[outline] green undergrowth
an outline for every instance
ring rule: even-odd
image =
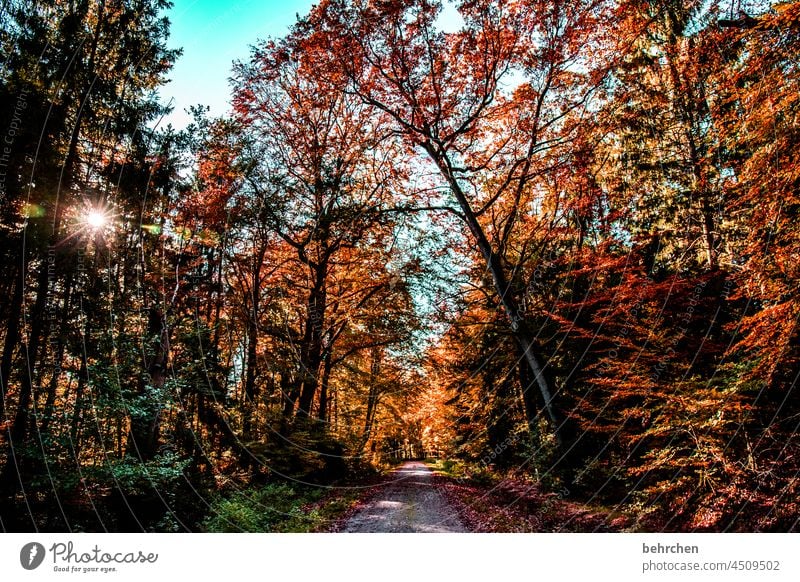
[[[273,483],[264,486],[249,488],[225,495],[220,495],[212,501],[208,514],[202,525],[202,529],[208,532],[279,532],[283,533],[292,532],[304,533],[309,532],[324,531],[357,502],[361,490],[350,488],[326,488],[297,484]]]
[[[487,486],[494,485],[502,479],[501,475],[484,467],[459,460],[449,459],[432,459],[425,462],[437,474],[459,481],[465,481],[478,486]]]

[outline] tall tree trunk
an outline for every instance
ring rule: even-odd
[[[20,328],[23,292],[23,274],[18,269],[13,276],[13,288],[7,320],[5,341],[0,366],[0,417],[2,417],[5,409],[5,400],[7,395],[14,353],[17,351],[20,338]]]
[[[66,275],[64,297],[62,312],[59,327],[57,344],[52,375],[48,387],[40,431],[45,432],[48,430],[55,404],[59,380],[61,376],[65,347],[64,334],[68,325],[74,275],[73,270],[68,270]]]
[[[703,224],[703,234],[705,242],[706,256],[707,265],[710,270],[716,269],[718,265],[718,256],[716,244],[715,229],[714,223],[713,210],[709,202],[709,195],[704,191],[702,204]]]
[[[49,284],[51,275],[54,271],[54,255],[48,255],[48,259],[44,263],[40,269],[38,280],[36,299],[30,317],[32,324],[28,340],[20,345],[23,357],[23,368],[21,376],[21,383],[16,412],[10,433],[10,440],[9,445],[14,448],[19,447],[23,442],[26,436],[29,419],[29,408],[33,397],[34,381],[42,339],[45,329],[45,310],[47,299],[49,295]],[[53,262],[49,261],[53,256]]]
[[[709,270],[717,269],[718,263],[715,235],[715,222],[711,205],[709,187],[703,171],[701,155],[695,135],[695,131],[698,125],[697,97],[692,94],[693,89],[688,87],[677,68],[674,58],[668,57],[668,67],[672,89],[673,98],[671,103],[674,113],[681,123],[688,150],[693,182],[692,187],[694,199],[699,201],[700,207],[702,239],[706,263]],[[671,11],[667,12],[670,29],[669,41],[673,46],[677,45],[677,40],[682,31],[681,19]]]
[[[40,270],[36,298],[31,315],[32,324],[28,341],[21,343],[20,348],[23,359],[21,374],[20,389],[17,402],[17,408],[8,436],[8,449],[5,466],[0,474],[0,496],[5,494],[10,497],[23,486],[22,477],[24,459],[18,453],[26,438],[29,419],[29,409],[31,404],[34,386],[34,369],[36,365],[40,342],[44,324],[44,312],[48,293],[49,281],[48,270],[49,264],[46,260]]]
[[[88,381],[88,368],[87,355],[84,350],[81,356],[81,363],[75,395],[75,402],[70,427],[70,441],[73,454],[73,458],[77,465],[79,462],[81,449],[80,436],[80,431],[82,420],[84,391]]]
[[[251,285],[250,298],[250,309],[248,327],[248,338],[244,389],[243,424],[243,432],[244,438],[249,439],[252,431],[252,415],[254,407],[256,386],[257,368],[257,351],[259,336],[259,330],[261,283],[261,274],[267,247],[266,243],[262,241],[258,247],[253,258],[252,271],[253,275]]]
[[[251,321],[248,327],[248,334],[245,375],[243,411],[243,438],[249,439],[252,431],[252,415],[254,407],[257,364],[257,353],[258,333],[257,326],[254,321]]]
[[[460,184],[446,155],[440,153],[429,140],[421,145],[439,168],[447,181],[458,203],[465,221],[486,263],[493,280],[494,286],[504,310],[510,321],[513,335],[521,350],[522,358],[529,366],[542,397],[544,409],[553,426],[555,436],[560,445],[564,444],[562,436],[564,425],[562,417],[555,404],[552,391],[545,377],[537,355],[533,336],[527,329],[516,297],[502,267],[501,258],[492,248]]]
[[[542,408],[540,394],[536,388],[534,380],[527,362],[520,361],[517,367],[518,368],[521,390],[521,398],[524,411],[524,415],[529,428],[529,431],[532,436],[538,433],[537,425],[540,417],[540,412]]]
[[[327,348],[323,362],[323,369],[320,387],[320,392],[318,418],[323,423],[328,420],[328,411],[330,402],[329,397],[329,382],[332,369],[332,350]]]
[[[245,402],[252,403],[255,398],[255,387],[257,371],[257,355],[258,333],[257,326],[252,321],[248,329],[248,341],[246,363],[246,373],[244,391]]]
[[[701,228],[707,268],[711,270],[717,269],[718,263],[715,235],[715,222],[713,214],[713,209],[710,203],[710,197],[709,186],[703,174],[702,163],[692,131],[687,127],[685,131],[689,146],[690,159],[692,166],[693,183],[695,196],[699,198],[701,218]]]
[[[333,425],[333,429],[334,433],[338,433],[338,421],[339,417],[338,412],[338,391],[334,390],[331,394],[332,405]]]
[[[360,448],[362,451],[368,442],[371,435],[380,394],[379,380],[382,355],[382,349],[378,347],[373,347],[371,351],[370,369],[366,415]]]
[[[169,333],[165,315],[158,307],[152,307],[149,312],[147,337],[153,344],[153,356],[146,356],[143,363],[150,381],[140,384],[138,398],[131,410],[130,421],[130,429],[127,442],[127,455],[134,455],[144,461],[153,458],[157,452],[158,444],[160,418],[163,406],[163,388],[166,382],[170,348]]]
[[[297,413],[304,417],[310,416],[311,408],[319,383],[319,372],[322,361],[322,332],[324,324],[327,295],[325,286],[327,278],[327,264],[323,263],[316,268],[315,284],[310,293],[307,306],[308,318],[307,326],[301,353],[301,372],[303,379]]]
[[[281,379],[280,383],[283,400],[283,409],[281,421],[280,432],[283,436],[288,433],[294,410],[294,406],[300,392],[300,380],[283,371],[281,374]]]

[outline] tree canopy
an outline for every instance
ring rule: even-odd
[[[631,516],[631,528],[646,531],[796,530],[797,524],[798,403],[800,286],[799,3],[595,0],[477,0],[458,3],[458,24],[445,22],[439,0],[322,0],[282,38],[253,39],[253,50],[232,68],[232,111],[216,119],[199,105],[187,129],[163,128],[157,93],[181,52],[168,49],[167,0],[83,0],[71,2],[7,2],[0,11],[0,344],[0,516],[3,529],[223,530],[243,488],[266,486],[259,496],[292,496],[286,480],[306,486],[360,482],[399,459],[431,456],[459,461],[472,478],[516,476]]]

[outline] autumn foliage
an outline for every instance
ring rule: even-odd
[[[214,120],[197,107],[193,125],[179,132],[149,129],[162,110],[150,94],[177,56],[164,47],[168,24],[156,17],[161,1],[137,13],[124,2],[104,2],[107,18],[84,3],[3,11],[2,128],[20,125],[0,198],[2,357],[0,364],[0,515],[11,528],[102,527],[86,516],[92,502],[109,506],[114,529],[194,529],[205,517],[187,500],[254,484],[279,488],[288,479],[327,484],[363,476],[400,458],[430,456],[458,459],[474,478],[511,476],[627,516],[631,528],[649,531],[786,531],[798,528],[798,403],[800,287],[800,146],[800,3],[601,0],[544,1],[322,0],[281,39],[262,39],[232,73],[232,112]],[[75,510],[55,517],[43,509],[56,498]],[[105,213],[102,227],[86,223],[86,208]],[[33,518],[9,517],[29,497]],[[68,40],[79,31],[95,40],[76,49]],[[134,63],[138,72],[125,84],[113,80]],[[54,52],[45,64],[31,59],[34,49]],[[139,524],[123,508],[149,517]],[[56,92],[55,78],[71,82]],[[39,134],[49,137],[36,154]]]

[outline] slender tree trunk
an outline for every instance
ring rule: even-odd
[[[66,331],[69,319],[69,312],[71,304],[72,289],[74,277],[74,273],[69,269],[66,276],[63,307],[58,332],[58,341],[54,358],[54,366],[47,392],[42,421],[40,431],[45,432],[48,430],[55,404],[59,380],[61,375],[65,349],[65,343],[63,335]]]
[[[33,396],[34,380],[45,324],[45,309],[49,291],[49,281],[54,265],[49,259],[52,255],[48,255],[48,260],[44,262],[39,273],[36,298],[30,317],[32,322],[29,340],[20,345],[23,356],[23,368],[21,376],[21,384],[16,413],[11,429],[9,446],[16,448],[20,446],[26,437],[29,419],[29,410]],[[7,465],[12,460],[10,456]]]
[[[5,340],[0,367],[0,417],[2,417],[5,409],[5,400],[8,393],[8,389],[12,363],[14,354],[19,347],[20,335],[20,327],[24,281],[22,273],[18,271],[13,276],[13,288],[8,315]]]
[[[310,416],[311,408],[319,383],[319,372],[322,361],[322,332],[324,324],[326,304],[326,294],[327,264],[323,263],[316,270],[315,284],[310,293],[307,307],[308,319],[301,359],[301,373],[303,378],[302,389],[298,403],[298,415],[305,417]]]
[[[213,319],[210,320],[213,324],[212,348],[215,355],[215,363],[218,363],[219,353],[221,327],[220,322],[220,314],[222,309],[223,297],[222,288],[223,290],[223,277],[222,258],[224,254],[221,250],[219,254],[220,257],[217,262],[217,273],[216,284],[214,290],[213,313]]]
[[[12,495],[23,485],[21,480],[23,470],[24,458],[17,453],[23,444],[27,434],[27,428],[29,420],[29,408],[31,403],[33,391],[32,370],[23,370],[23,375],[17,409],[9,434],[8,443],[8,449],[5,466],[0,474],[0,497],[4,494]],[[26,362],[31,362],[31,353],[38,349],[37,342],[32,342],[30,346],[26,343],[21,346],[22,355]]]
[[[156,307],[151,307],[148,319],[148,339],[154,343],[154,354],[150,357],[146,357],[144,363],[149,380],[140,386],[138,402],[135,402],[130,418],[130,428],[127,444],[127,453],[145,461],[155,456],[158,446],[160,418],[163,406],[163,389],[167,376],[170,346],[168,328],[165,315]]]
[[[294,411],[294,405],[300,393],[300,380],[296,378],[292,378],[290,374],[284,372],[281,376],[281,392],[283,399],[283,411],[281,421],[280,434],[287,435]]]
[[[246,360],[246,373],[243,394],[244,399],[243,406],[243,435],[245,439],[249,439],[252,431],[252,416],[255,398],[255,389],[257,365],[257,354],[258,332],[255,322],[251,321],[248,327],[248,338]]]
[[[551,389],[543,373],[542,366],[536,353],[535,344],[532,334],[526,329],[518,301],[504,272],[501,259],[493,250],[457,179],[450,163],[446,156],[438,152],[432,143],[426,142],[421,145],[437,165],[447,181],[461,209],[465,221],[486,263],[493,280],[494,286],[504,310],[511,323],[512,333],[521,350],[522,358],[530,368],[543,400],[544,409],[553,426],[555,436],[559,444],[563,445],[562,433],[563,429],[562,416],[556,407]]]
[[[244,388],[243,435],[248,440],[252,431],[252,416],[255,406],[255,400],[257,369],[257,351],[259,336],[259,330],[261,283],[261,274],[267,247],[266,243],[262,241],[253,258],[252,270],[253,276],[250,295],[250,310],[248,326],[248,343],[247,347],[245,379]]]
[[[703,173],[701,156],[694,132],[695,128],[698,124],[695,103],[696,97],[688,90],[686,85],[683,81],[673,59],[668,58],[668,68],[674,97],[672,101],[673,110],[683,127],[683,131],[689,151],[689,159],[692,169],[693,187],[695,199],[699,199],[700,204],[702,239],[707,267],[712,270],[718,267],[713,210],[709,201],[709,188]],[[675,45],[681,29],[680,20],[672,12],[668,11],[670,30],[669,42]]]
[[[329,394],[329,381],[332,368],[332,352],[329,348],[324,355],[322,378],[320,385],[320,393],[318,417],[321,422],[325,422],[328,420],[330,403]]]
[[[338,410],[338,394],[336,390],[331,392],[332,405],[333,423],[333,427],[334,433],[338,433],[338,417],[339,419]]]
[[[533,435],[538,433],[537,425],[540,417],[541,404],[539,394],[532,376],[530,366],[525,361],[520,361],[518,368],[521,390],[521,399],[524,410],[524,415],[529,428],[529,432]]]
[[[362,451],[368,442],[371,435],[380,392],[379,382],[382,353],[381,348],[375,347],[371,351],[370,373],[368,383],[369,383],[365,423],[362,435],[362,441],[360,447]]]
[[[73,451],[73,457],[78,464],[81,450],[80,435],[80,429],[82,420],[83,408],[83,398],[84,392],[88,379],[88,366],[87,357],[84,351],[81,357],[81,363],[76,390],[74,408],[70,426],[70,440]]]
[[[700,200],[701,225],[703,242],[705,253],[706,263],[709,270],[715,270],[718,264],[715,235],[715,224],[712,207],[709,200],[710,196],[708,185],[704,178],[701,163],[694,136],[689,128],[686,128],[686,135],[689,146],[695,194]]]
[[[257,365],[258,331],[256,324],[252,322],[248,330],[248,342],[246,364],[246,374],[244,390],[244,397],[246,402],[251,403],[254,401],[256,394],[255,383],[256,385]]]
[[[713,212],[708,199],[708,193],[704,193],[702,205],[703,221],[703,233],[705,241],[706,257],[708,268],[712,270],[718,266],[718,259],[716,247],[716,242]]]

